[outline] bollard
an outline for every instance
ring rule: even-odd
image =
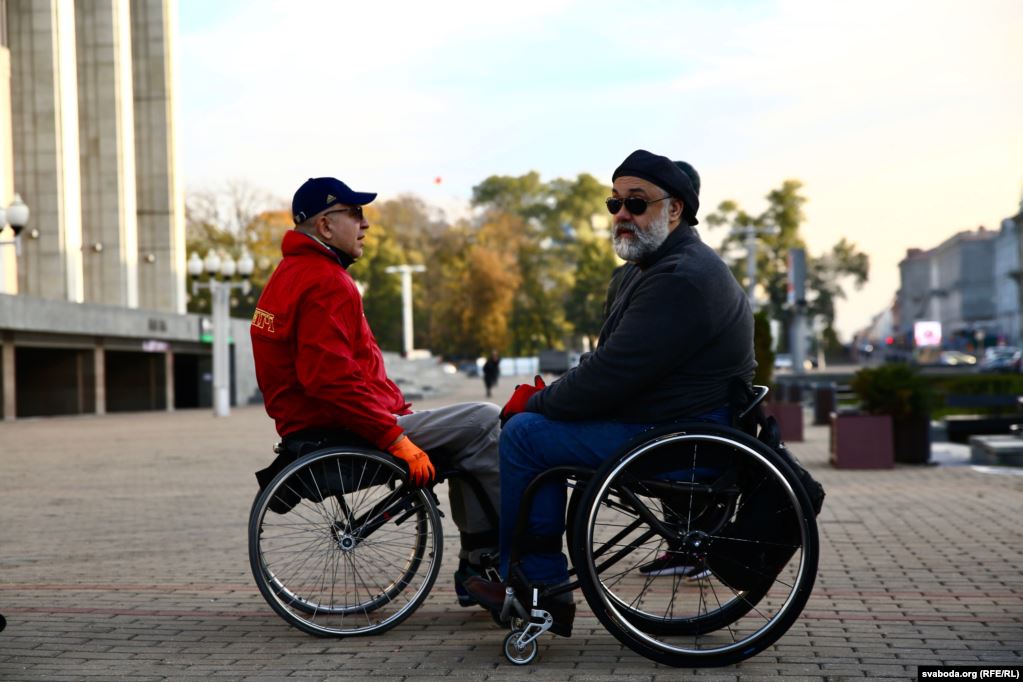
[[[836,385],[832,382],[823,382],[815,385],[814,404],[814,425],[825,425],[830,423],[830,413],[837,411],[837,392]]]

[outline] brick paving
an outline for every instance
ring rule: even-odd
[[[379,637],[333,640],[310,637],[284,624],[262,600],[249,573],[246,543],[247,514],[256,488],[252,473],[271,459],[275,433],[262,408],[236,408],[229,419],[215,419],[207,410],[27,420],[0,424],[0,609],[9,625],[0,635],[0,680],[321,680],[510,679],[614,681],[782,679],[787,680],[914,679],[918,664],[1022,663],[1023,659],[1023,475],[985,473],[967,466],[903,467],[881,472],[834,471],[826,462],[827,428],[806,426],[806,442],[790,445],[828,489],[827,503],[819,519],[823,552],[817,587],[801,618],[776,645],[740,665],[710,670],[680,670],[653,664],[619,645],[584,607],[571,639],[545,637],[537,663],[520,669],[505,662],[500,651],[503,634],[482,610],[458,608],[450,581],[458,538],[446,517],[447,552],[439,581],[425,604],[403,624]],[[466,379],[439,403],[482,397],[482,381]]]

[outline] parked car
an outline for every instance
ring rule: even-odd
[[[1019,348],[1011,346],[996,346],[985,349],[984,357],[977,367],[982,372],[996,372],[1001,373],[1020,372],[1023,361],[1023,353]]]
[[[793,369],[793,359],[790,353],[780,353],[775,356],[774,363],[774,369],[789,370]],[[815,368],[817,364],[816,359],[806,358],[803,362],[804,370],[810,370]]]
[[[940,353],[937,364],[944,366],[972,366],[977,364],[977,357],[960,351],[951,350],[947,350]]]

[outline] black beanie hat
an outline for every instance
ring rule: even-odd
[[[625,159],[612,175],[612,180],[625,176],[637,177],[649,181],[682,201],[684,206],[682,217],[690,225],[698,224],[696,217],[699,205],[698,196],[688,175],[684,172],[672,161],[666,157],[653,154],[645,150],[636,150]]]
[[[701,179],[699,174],[693,166],[685,161],[677,160],[673,162],[679,168],[688,176],[695,192],[697,196],[699,196],[701,187]]]

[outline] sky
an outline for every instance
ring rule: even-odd
[[[864,0],[853,3],[786,1],[581,2],[554,0],[503,2],[342,2],[338,0],[179,0],[176,57],[179,162],[186,192],[215,189],[239,181],[287,200],[306,177],[332,174],[358,190],[379,192],[383,199],[412,192],[453,217],[464,211],[473,186],[491,175],[520,175],[536,169],[545,180],[588,172],[609,184],[614,168],[637,147],[693,163],[702,176],[701,216],[729,198],[753,214],[766,208],[765,195],[788,178],[803,182],[806,219],[801,231],[811,255],[820,255],[844,236],[871,257],[870,282],[838,305],[836,328],[846,340],[891,302],[899,285],[898,264],[908,248],[932,248],[961,230],[993,229],[1020,210],[1023,185],[1023,3],[1016,0]],[[703,238],[716,247],[725,233],[702,226]]]

